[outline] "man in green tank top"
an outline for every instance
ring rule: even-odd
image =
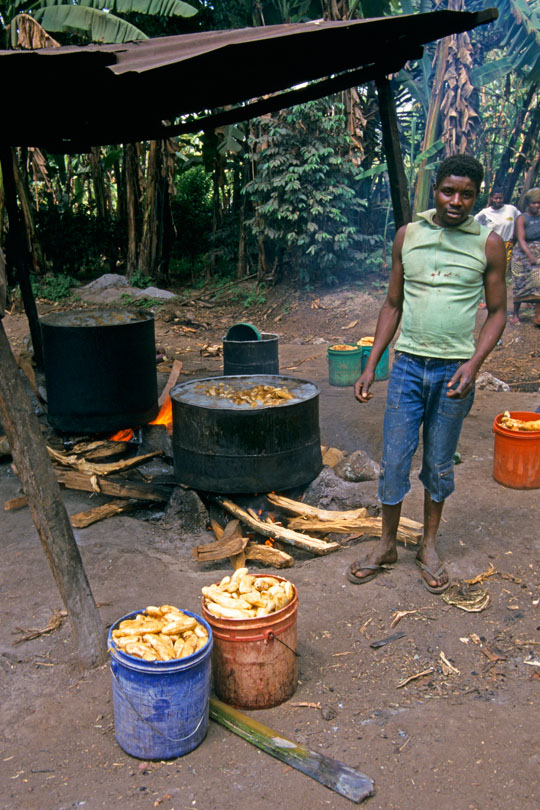
[[[379,315],[373,346],[365,370],[355,384],[355,396],[360,403],[368,403],[377,364],[401,324],[401,333],[395,345],[396,354],[388,386],[383,432],[383,448],[378,496],[382,506],[382,537],[361,561],[352,564],[347,571],[348,580],[358,585],[369,581],[397,559],[396,537],[403,499],[411,487],[409,478],[412,459],[418,445],[420,427],[423,432],[423,453],[420,479],[424,487],[424,534],[417,556],[423,584],[431,593],[441,593],[449,586],[449,576],[436,551],[436,539],[445,499],[454,490],[453,461],[463,421],[472,406],[475,378],[482,364],[501,336],[506,322],[505,246],[500,236],[477,222],[471,214],[483,179],[483,167],[477,160],[467,155],[455,155],[441,162],[434,187],[435,209],[418,214],[418,221],[399,228],[394,241],[391,272],[387,296]],[[486,302],[487,314],[475,347],[473,337],[477,307],[483,294]]]

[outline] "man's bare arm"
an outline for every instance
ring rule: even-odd
[[[356,399],[361,402],[366,402],[373,396],[369,391],[375,375],[375,369],[383,353],[395,335],[401,319],[403,304],[404,272],[401,254],[406,226],[402,226],[396,234],[392,249],[392,265],[387,296],[379,314],[373,345],[364,371],[355,383],[354,390]]]
[[[487,265],[484,275],[484,287],[487,312],[487,316],[480,332],[475,352],[470,360],[461,365],[448,384],[447,396],[461,398],[465,396],[470,392],[481,365],[496,345],[504,330],[506,323],[506,309],[507,305],[505,276],[506,268],[506,252],[504,242],[498,234],[492,232],[489,236],[486,243],[486,251]]]

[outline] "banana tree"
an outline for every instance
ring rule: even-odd
[[[478,66],[472,71],[472,79],[476,86],[496,86],[504,82],[510,82],[514,91],[513,98],[517,100],[521,94],[522,100],[514,116],[514,125],[503,149],[495,179],[495,184],[502,186],[506,198],[510,198],[522,173],[525,172],[524,192],[535,182],[534,166],[536,165],[537,145],[540,123],[540,113],[537,92],[540,81],[540,0],[493,0],[499,11],[499,18],[496,24],[498,35],[496,58]]]
[[[105,43],[134,41],[149,38],[143,31],[115,14],[126,14],[134,12],[150,16],[190,18],[198,13],[197,9],[182,0],[79,0],[75,3],[56,2],[48,0],[26,3],[22,0],[12,0],[11,4],[6,4],[6,14],[7,20],[4,25],[9,31],[11,47],[19,47],[19,32],[21,21],[21,13],[27,12],[39,23],[46,32],[74,34],[86,40]]]

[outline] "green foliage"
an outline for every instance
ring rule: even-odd
[[[283,112],[273,118],[262,119],[258,122],[259,136],[251,139],[252,157],[256,164],[256,177],[246,185],[245,191],[254,207],[255,214],[247,223],[253,234],[271,244],[274,251],[283,253],[284,261],[297,269],[303,283],[323,282],[327,284],[336,283],[339,277],[354,264],[361,237],[358,227],[358,215],[366,203],[357,196],[355,181],[358,171],[349,154],[349,143],[340,106],[331,104],[328,99],[321,99]]]
[[[138,288],[143,289],[151,285],[152,281],[151,277],[146,274],[140,270],[136,269],[129,278],[130,285]]]
[[[35,213],[36,229],[45,254],[56,274],[74,277],[94,276],[115,267],[121,255],[121,248],[125,246],[125,230],[119,222],[114,220],[101,221],[83,211],[75,213],[70,209],[63,211],[54,206],[45,206]]]
[[[79,0],[75,3],[70,3],[63,0],[40,0],[39,7],[32,14],[47,32],[71,34],[87,40],[106,43],[135,41],[149,38],[139,27],[111,12],[117,12],[124,15],[145,15],[161,18],[181,17],[188,18],[197,14],[197,9],[181,0]],[[12,30],[12,40],[16,33]]]
[[[140,298],[124,293],[120,297],[123,304],[130,307],[134,307],[144,311],[151,310],[157,311],[163,307],[163,302],[152,298]]]
[[[176,196],[171,201],[171,210],[174,224],[175,238],[173,245],[171,261],[174,275],[188,277],[193,281],[197,273],[201,272],[201,260],[210,248],[210,236],[212,229],[212,213],[211,178],[205,171],[203,165],[195,165],[183,172],[178,178],[176,184]]]
[[[266,294],[266,286],[263,284],[254,284],[250,290],[245,295],[243,306],[246,309],[254,305],[256,306],[265,304],[267,299]]]
[[[53,275],[51,273],[39,278],[34,276],[31,279],[32,288],[35,297],[45,299],[52,301],[61,301],[71,296],[74,286],[76,286],[76,281],[70,276],[63,274]]]

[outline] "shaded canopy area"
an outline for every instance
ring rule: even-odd
[[[499,13],[493,8],[474,13],[447,11],[341,22],[322,21],[165,37],[124,44],[73,46],[26,51],[0,51],[0,76],[5,114],[0,137],[6,146],[44,146],[55,152],[87,151],[90,146],[160,138],[221,123],[239,121],[312,98],[321,97],[398,71],[407,60],[421,58],[423,44],[493,21]],[[205,121],[174,123],[181,116],[238,105],[276,93],[281,94],[227,112],[223,118],[212,116]],[[280,92],[312,80],[317,82],[306,90]]]

